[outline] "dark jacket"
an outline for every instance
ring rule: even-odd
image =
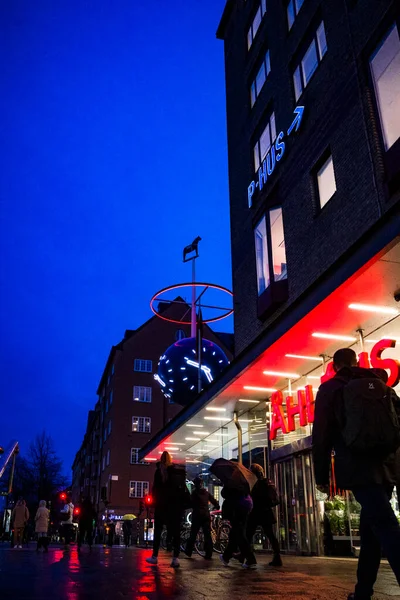
[[[375,456],[353,453],[346,446],[342,437],[340,425],[341,401],[340,391],[352,378],[378,378],[378,376],[369,369],[357,367],[347,368],[342,369],[331,379],[321,385],[316,397],[315,408],[315,416],[312,439],[314,464],[316,483],[322,485],[329,484],[329,478],[332,448],[335,452],[335,468],[336,484],[339,489],[352,489],[358,486],[373,484],[393,485],[396,481],[396,472],[399,468],[400,453],[388,455],[385,459]],[[398,413],[400,414],[400,401],[395,392],[390,390]]]
[[[210,502],[216,509],[219,509],[219,504],[212,494],[210,494],[207,489],[201,488],[199,489],[194,489],[191,495],[191,504],[193,511],[193,519],[199,519],[210,518],[210,515],[208,507]]]
[[[186,496],[190,496],[186,486],[186,473],[184,467],[173,464],[167,468],[167,477],[163,480],[160,463],[158,463],[153,482],[152,492],[155,508],[157,512],[171,512],[175,511],[180,512],[184,511]]]
[[[257,480],[251,492],[251,496],[253,501],[252,517],[262,521],[266,520],[272,524],[277,522],[272,509],[270,505],[268,488],[269,482],[265,477]]]
[[[232,489],[226,486],[221,491],[221,495],[224,499],[222,506],[222,518],[230,520],[237,517],[242,517],[250,513],[253,507],[253,502],[250,493],[244,493],[238,490]]]

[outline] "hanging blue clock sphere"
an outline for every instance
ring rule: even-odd
[[[199,363],[197,353],[197,338],[185,338],[172,344],[160,358],[158,365],[158,373],[154,376],[160,385],[164,396],[171,402],[183,405],[189,405],[198,394],[199,376]],[[201,343],[201,356],[200,385],[202,390],[216,379],[229,363],[228,359],[222,349],[216,344],[204,338]]]

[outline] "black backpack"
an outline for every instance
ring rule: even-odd
[[[371,378],[358,378],[350,380],[344,387],[342,391],[342,436],[347,447],[357,453],[368,453],[384,457],[400,448],[400,422],[394,404],[395,392],[381,380],[371,376]]]
[[[186,509],[191,506],[191,498],[190,493],[186,485],[186,472],[183,466],[173,464],[168,469],[168,475],[167,484],[169,500],[178,505]]]

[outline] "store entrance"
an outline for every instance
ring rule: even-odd
[[[289,553],[316,555],[323,553],[321,546],[319,531],[319,521],[317,511],[317,501],[315,495],[315,486],[312,466],[311,451],[295,455],[275,464],[275,480],[281,499],[281,505],[278,511],[278,531],[281,549]]]

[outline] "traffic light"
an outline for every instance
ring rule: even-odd
[[[76,516],[80,515],[81,511],[80,507],[75,507],[74,510],[74,515]]]
[[[153,499],[151,495],[146,495],[145,498],[145,502],[146,506],[150,507],[153,503]]]
[[[61,492],[59,496],[61,501],[66,501],[67,497],[67,496],[66,492]]]

